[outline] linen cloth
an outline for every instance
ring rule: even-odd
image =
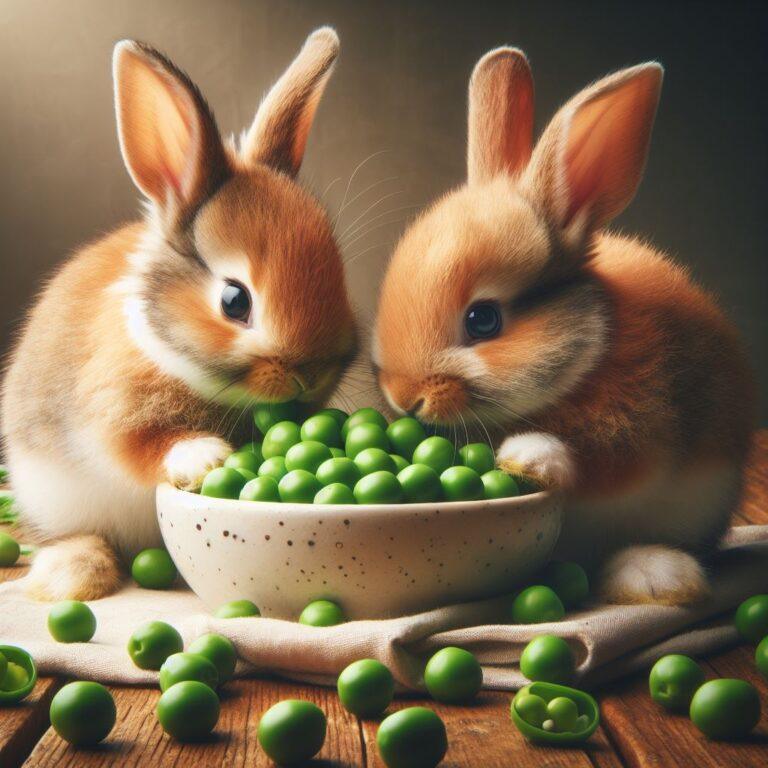
[[[154,683],[158,673],[137,669],[127,654],[126,643],[137,626],[149,620],[165,620],[179,630],[186,644],[205,632],[218,632],[233,640],[239,655],[238,674],[268,672],[296,680],[333,685],[340,670],[359,658],[377,658],[391,669],[401,689],[421,690],[424,659],[442,646],[457,645],[475,653],[483,667],[485,688],[515,690],[527,682],[519,670],[519,656],[529,640],[538,634],[553,633],[567,640],[576,654],[578,683],[594,685],[651,665],[662,654],[677,652],[699,657],[738,641],[732,622],[733,607],[750,595],[768,592],[768,526],[733,527],[711,565],[712,597],[695,607],[593,605],[567,616],[562,622],[531,625],[499,624],[510,598],[498,598],[451,606],[397,619],[356,621],[328,628],[317,628],[269,618],[216,619],[209,614],[196,596],[186,587],[165,591],[144,590],[131,583],[114,595],[90,603],[99,624],[90,643],[61,644],[52,640],[45,624],[50,604],[32,601],[24,593],[24,579],[0,584],[0,643],[18,645],[31,652],[41,673],[118,683]]]

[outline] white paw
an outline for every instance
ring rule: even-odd
[[[27,593],[35,599],[47,601],[76,600],[96,600],[116,591],[122,578],[118,561],[113,549],[100,536],[86,535],[62,541],[37,551],[25,582]]]
[[[543,487],[568,487],[573,480],[574,468],[568,448],[557,438],[548,434],[537,432],[531,432],[508,437],[497,450],[497,465],[503,470],[511,474],[517,474],[531,479]]]
[[[600,594],[607,602],[623,604],[640,604],[685,605],[697,602],[709,596],[709,584],[704,570],[698,561],[687,552],[660,545],[638,545],[625,548],[610,557],[603,567],[599,589]]]
[[[231,446],[221,438],[212,436],[182,440],[173,445],[166,455],[164,461],[164,467],[168,480],[175,486],[184,490],[195,491],[199,490],[205,475],[212,469],[220,466],[232,451]]]

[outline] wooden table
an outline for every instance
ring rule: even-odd
[[[313,766],[326,768],[360,766],[384,768],[375,746],[376,722],[358,720],[341,708],[334,690],[261,678],[231,682],[223,693],[221,718],[212,741],[184,746],[166,737],[155,720],[154,707],[160,692],[154,688],[112,686],[118,711],[117,725],[106,742],[94,750],[74,750],[54,734],[48,723],[49,701],[65,680],[51,677],[40,679],[33,694],[19,706],[0,709],[0,768],[12,768],[20,765],[83,768],[94,766],[272,766],[257,744],[256,729],[261,713],[283,698],[305,698],[316,702],[328,715],[328,733],[325,746]],[[470,766],[480,768],[546,767],[691,766],[697,768],[742,768],[768,766],[768,684],[755,670],[752,647],[742,646],[710,657],[703,662],[710,676],[741,677],[759,687],[764,713],[760,724],[749,740],[735,744],[708,742],[685,717],[665,715],[649,698],[644,674],[596,691],[602,711],[602,725],[586,747],[563,749],[537,747],[526,742],[509,721],[510,693],[486,692],[472,707],[450,707],[410,698],[398,699],[393,708],[422,703],[435,708],[447,725],[450,747],[443,765],[447,768]],[[759,434],[748,476],[748,492],[734,524],[768,523],[768,431]],[[0,579],[21,577],[25,567],[0,570]]]

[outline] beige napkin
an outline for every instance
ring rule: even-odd
[[[698,657],[737,641],[731,622],[732,607],[751,594],[768,592],[768,526],[734,527],[712,566],[713,598],[694,608],[595,605],[556,623],[532,625],[499,625],[504,599],[494,599],[452,606],[398,619],[352,622],[330,628],[313,628],[286,621],[263,618],[218,619],[211,617],[190,590],[150,591],[131,585],[114,595],[90,604],[98,620],[97,632],[90,643],[65,645],[54,642],[45,628],[49,605],[32,601],[24,595],[24,579],[0,584],[0,643],[20,645],[34,655],[41,673],[60,673],[72,677],[122,683],[147,683],[156,681],[156,673],[138,670],[124,650],[130,634],[140,623],[156,619],[168,621],[178,629],[187,643],[204,632],[218,632],[231,638],[241,658],[240,674],[264,670],[294,679],[333,685],[340,670],[356,659],[374,657],[386,664],[404,689],[420,689],[424,657],[444,645],[458,645],[474,652],[483,665],[486,688],[516,689],[526,682],[518,667],[520,652],[533,636],[550,632],[565,638],[575,650],[580,681],[592,684],[612,679],[652,663],[661,654],[681,651]]]

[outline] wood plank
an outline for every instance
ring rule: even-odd
[[[399,698],[390,706],[388,713],[412,706],[424,706],[432,709],[444,720],[448,734],[449,746],[445,761],[440,765],[449,768],[508,768],[512,766],[523,768],[557,767],[576,768],[596,765],[607,768],[618,768],[621,764],[602,732],[598,731],[585,748],[553,748],[533,745],[520,734],[510,720],[509,711],[511,693],[483,692],[471,706],[447,706],[428,700],[409,698]],[[376,748],[376,736],[379,720],[366,720],[361,722],[368,768],[386,768]]]
[[[685,715],[669,715],[651,700],[647,687],[647,675],[641,675],[612,687],[601,700],[605,726],[609,737],[628,766],[641,768],[688,765],[698,768],[743,768],[747,766],[768,765],[768,686],[755,669],[753,657],[754,649],[748,646],[742,646],[702,661],[709,679],[720,677],[739,677],[755,684],[760,692],[763,709],[761,721],[749,739],[732,743],[710,741],[698,731]]]
[[[13,768],[22,764],[49,725],[48,711],[51,699],[63,683],[58,678],[40,678],[31,694],[23,701],[13,706],[3,707],[0,711],[0,765],[4,768]]]
[[[745,494],[737,516],[743,524],[768,524],[768,430],[760,430],[755,436],[751,456],[745,474]]]
[[[57,768],[116,768],[120,766],[153,765],[186,765],[270,768],[274,766],[257,744],[256,730],[261,714],[278,701],[289,698],[302,698],[312,701],[322,708],[329,720],[326,742],[318,758],[318,768],[324,762],[337,768],[349,768],[365,765],[357,721],[340,706],[336,692],[330,689],[259,679],[249,679],[230,682],[223,691],[221,717],[212,738],[198,744],[181,744],[165,735],[155,718],[154,710],[160,691],[150,688],[112,687],[118,711],[118,719],[114,730],[103,744],[91,749],[76,749],[65,743],[49,728],[26,762],[25,766]]]

